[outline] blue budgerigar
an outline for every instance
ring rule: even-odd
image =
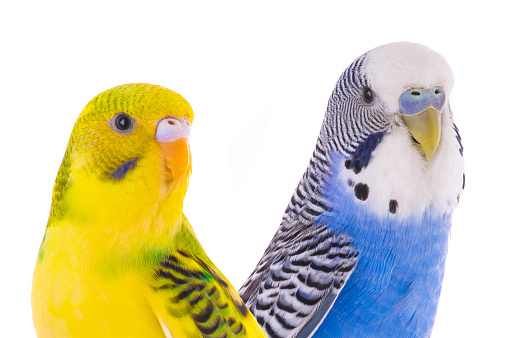
[[[387,336],[426,337],[431,335],[441,289],[453,210],[458,204],[465,180],[461,139],[453,119],[449,101],[453,84],[452,71],[443,57],[425,46],[406,42],[399,42],[378,47],[357,58],[341,75],[329,100],[324,120],[312,158],[287,207],[280,226],[257,266],[240,290],[240,295],[270,337],[383,337]]]

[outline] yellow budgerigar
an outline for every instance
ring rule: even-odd
[[[191,107],[181,95],[162,87],[148,84],[128,84],[116,87],[100,94],[87,105],[76,122],[55,183],[50,215],[35,267],[32,292],[33,319],[38,337],[267,337],[231,285],[206,255],[182,210],[191,170],[191,158],[188,141],[193,115]]]

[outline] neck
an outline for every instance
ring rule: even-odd
[[[64,208],[59,217],[50,217],[48,228],[57,227],[70,227],[82,232],[92,233],[107,246],[132,246],[136,241],[145,245],[161,245],[168,242],[172,235],[180,230],[182,219],[182,213],[183,201],[187,187],[188,175],[177,184],[169,184],[160,177],[148,176],[143,180],[134,180],[122,182],[101,181],[93,177],[85,175],[76,175],[76,179],[71,182],[64,196],[60,197],[65,201]],[[64,204],[54,200],[52,208],[60,207]],[[52,215],[57,214],[52,211]]]

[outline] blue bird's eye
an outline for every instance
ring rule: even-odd
[[[132,132],[132,131],[134,127],[134,121],[132,117],[124,113],[119,113],[114,116],[112,126],[115,131],[119,133],[126,134]]]
[[[370,88],[366,86],[366,87],[363,88],[362,94],[362,98],[365,103],[368,104],[372,103],[374,99],[374,94]]]

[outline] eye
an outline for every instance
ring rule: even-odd
[[[362,97],[363,101],[367,104],[372,103],[374,99],[374,94],[372,90],[369,87],[365,86],[362,91]]]
[[[132,132],[132,131],[134,127],[134,119],[130,116],[124,113],[118,113],[113,117],[112,122],[112,126],[115,131],[119,133],[126,134]]]

